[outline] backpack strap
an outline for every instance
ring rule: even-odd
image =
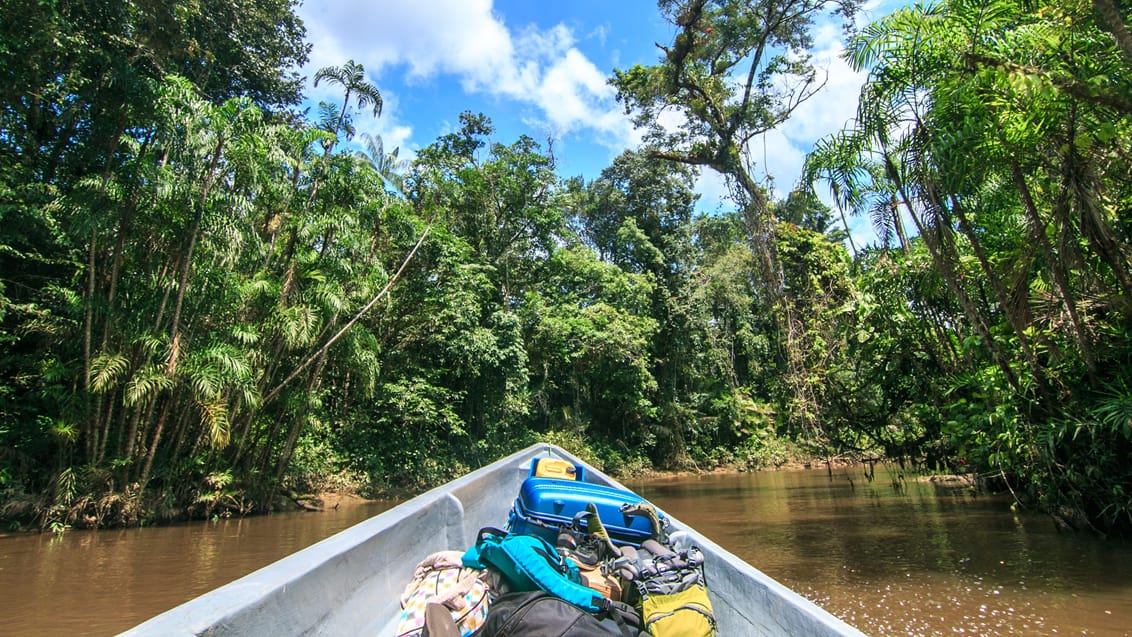
[[[610,601],[609,607],[605,612],[617,625],[624,637],[638,637],[643,634],[642,627],[643,622],[640,613],[632,606],[623,602]]]
[[[601,519],[596,505],[592,502],[587,504],[585,510],[577,512],[573,519],[573,527],[584,531],[588,534],[600,540],[608,554],[617,557],[621,556],[621,551],[613,542]]]
[[[482,544],[486,541],[493,541],[489,538],[499,538],[507,536],[507,532],[494,527],[484,527],[478,532],[476,542],[461,556],[461,562],[464,567],[479,569],[486,569],[488,565],[480,559],[480,549]]]
[[[465,565],[481,564],[495,568],[502,573],[514,590],[521,591],[541,590],[592,612],[602,610],[604,599],[592,589],[581,584],[577,566],[560,555],[554,547],[541,537],[526,535],[499,535],[493,532],[481,532],[477,544],[464,555],[463,561]]]
[[[476,582],[480,579],[479,574],[476,570],[471,569],[467,569],[461,575],[456,584],[445,595],[433,597],[431,602],[441,605],[448,609],[457,611],[462,610],[465,606],[465,595],[472,590]]]
[[[628,503],[624,504],[620,507],[620,511],[627,516],[645,517],[650,524],[651,538],[663,543],[668,543],[667,530],[666,526],[667,520],[662,521],[658,512],[654,506],[647,502],[641,502],[637,503]]]

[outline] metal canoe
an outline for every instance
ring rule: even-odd
[[[556,446],[538,443],[426,493],[219,588],[187,602],[122,633],[128,637],[171,636],[253,636],[276,637],[327,635],[392,635],[400,612],[398,599],[416,564],[433,551],[467,549],[483,526],[502,526],[533,458],[554,457],[584,465],[587,481],[625,488],[616,481]],[[721,636],[860,636],[864,634],[735,556],[675,518],[672,527],[686,531],[705,554],[705,573]]]

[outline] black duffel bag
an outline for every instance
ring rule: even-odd
[[[648,636],[640,628],[640,616],[631,606],[611,601],[608,608],[599,613],[593,613],[541,591],[508,593],[497,598],[491,606],[485,622],[471,637],[631,637]]]

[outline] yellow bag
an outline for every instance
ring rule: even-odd
[[[533,476],[538,477],[549,478],[574,481],[578,480],[579,474],[578,467],[569,461],[547,458],[535,459],[536,464]]]
[[[716,635],[715,620],[712,607],[705,587],[698,584],[677,593],[669,594],[650,594],[639,602],[644,627],[652,637],[712,637]]]

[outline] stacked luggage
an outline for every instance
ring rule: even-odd
[[[650,504],[631,492],[585,481],[584,467],[561,460],[544,458],[534,461],[510,511],[505,530],[490,528],[481,530],[474,545],[461,555],[449,551],[432,555],[421,563],[401,599],[403,612],[396,637],[601,636],[715,636],[715,622],[704,578],[702,553],[678,534],[669,537],[668,520]]]

